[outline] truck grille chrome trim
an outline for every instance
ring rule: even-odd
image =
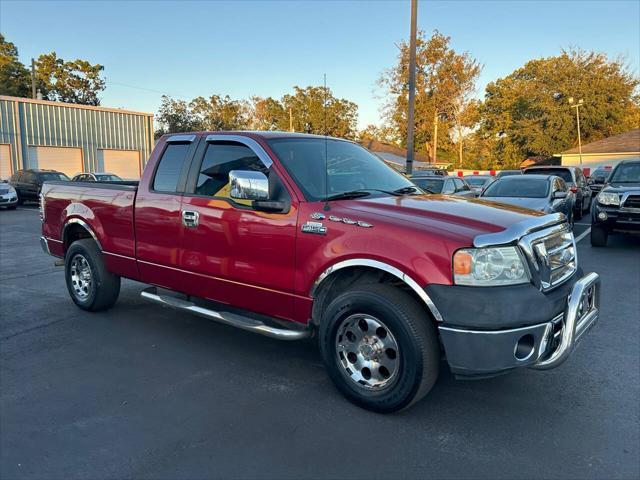
[[[184,311],[225,324],[273,338],[284,340],[297,340],[308,338],[311,334],[310,328],[298,329],[294,328],[288,329],[269,326],[259,320],[237,314],[230,312],[217,311],[207,308],[199,306],[192,302],[169,295],[163,295],[158,293],[156,287],[151,287],[141,291],[141,297],[147,300],[178,310]]]
[[[520,241],[519,245],[525,254],[532,268],[534,275],[534,281],[542,291],[547,291],[558,286],[570,278],[577,270],[578,264],[577,253],[574,236],[567,224],[563,224],[524,236]]]

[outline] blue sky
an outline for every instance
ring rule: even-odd
[[[19,48],[21,60],[27,64],[32,56],[54,50],[64,59],[82,58],[105,65],[106,88],[101,97],[104,106],[155,112],[162,93],[187,98],[216,93],[244,99],[254,95],[279,97],[297,85],[320,85],[326,72],[328,85],[336,95],[350,99],[359,105],[360,126],[379,122],[383,93],[376,85],[380,72],[394,64],[397,52],[394,43],[408,37],[409,23],[409,0],[387,1],[163,1],[111,2],[49,1],[36,2],[0,0],[0,31]],[[613,57],[623,55],[636,75],[640,70],[640,1],[444,1],[420,0],[418,27],[429,32],[436,29],[450,36],[455,49],[469,52],[485,65],[477,88],[480,96],[486,83],[508,74],[531,58],[555,55],[563,48],[572,46],[603,51]]]

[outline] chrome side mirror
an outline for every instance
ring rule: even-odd
[[[230,196],[235,199],[250,200],[268,200],[269,196],[269,182],[267,177],[264,173],[257,171],[233,170],[229,172],[230,190]]]

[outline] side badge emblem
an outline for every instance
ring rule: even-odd
[[[327,229],[322,223],[318,222],[307,222],[301,226],[301,231],[304,233],[309,233],[313,234],[326,235]]]
[[[310,215],[311,219],[316,220],[323,220],[325,219],[325,215],[323,213],[317,212],[315,212]]]

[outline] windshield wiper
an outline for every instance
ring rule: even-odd
[[[401,195],[413,193],[418,193],[420,192],[420,188],[419,188],[415,186],[406,186],[408,187],[404,187],[394,190],[392,193],[396,195]],[[428,192],[429,193],[435,193],[425,188],[420,187],[424,190]]]
[[[371,192],[363,190],[352,190],[354,191],[349,191],[329,196],[326,200],[329,201],[333,200],[350,199],[365,197],[371,195]]]

